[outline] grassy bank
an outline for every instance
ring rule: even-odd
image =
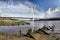
[[[15,25],[19,25],[30,24],[26,22],[21,20],[13,19],[2,17],[0,17],[0,26],[6,26]]]

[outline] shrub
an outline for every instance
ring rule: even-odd
[[[27,36],[34,39],[34,37],[32,35],[33,33],[31,28],[30,28],[27,33],[26,36]]]
[[[1,32],[0,31],[0,35],[5,35],[5,33]]]
[[[31,35],[32,33],[32,29],[30,28],[27,33],[27,35]]]

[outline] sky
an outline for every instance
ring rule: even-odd
[[[49,18],[56,17],[60,17],[60,0],[0,0],[0,16],[5,17],[26,17],[33,18],[31,17],[38,18]]]

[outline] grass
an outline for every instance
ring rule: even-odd
[[[0,35],[7,35],[3,32],[0,32]]]
[[[8,26],[13,25],[11,26],[17,25],[19,25],[30,24],[26,22],[25,21],[13,19],[0,17],[0,26]]]
[[[0,33],[0,40],[6,40],[4,39],[9,40],[7,39],[12,40],[60,40],[60,37],[58,37],[54,36],[54,37],[49,35],[37,33],[38,32],[33,33],[35,32],[32,33],[32,29],[29,29],[27,33],[27,35],[28,35],[30,36],[26,36],[22,35],[22,31],[20,30],[19,32],[21,37],[18,37],[20,36],[16,34],[14,35],[6,35],[5,33],[1,32]],[[43,31],[42,30],[42,32],[43,32]]]
[[[8,40],[9,39],[9,40],[60,40],[60,37],[59,38],[56,38],[56,36],[55,37],[50,36],[50,34],[49,35],[45,35],[48,34],[47,32],[44,31],[47,28],[44,26],[44,28],[37,30],[35,32],[32,32],[32,29],[29,29],[26,35],[22,35],[22,31],[21,30],[19,31],[19,35],[15,34],[11,36],[4,33],[3,32],[0,32],[0,40]],[[21,21],[21,20],[16,20],[16,19],[2,18],[2,17],[0,17],[0,26],[10,26],[10,25],[13,25],[14,26],[14,25],[24,25],[24,24],[30,24],[24,21]],[[20,35],[21,37],[19,37]],[[44,29],[44,30],[43,30]]]

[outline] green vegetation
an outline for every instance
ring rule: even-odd
[[[20,20],[12,19],[8,18],[0,17],[0,26],[10,26],[10,25],[14,26],[15,25],[20,25],[29,24],[31,24]]]
[[[32,33],[32,29],[29,29],[27,33],[27,35],[31,35]]]
[[[3,32],[0,32],[0,35],[7,35]]]
[[[27,33],[26,36],[34,39],[34,37],[32,35],[33,33],[31,28],[30,28]]]
[[[9,39],[9,40],[40,40],[41,39],[41,40],[60,40],[60,37],[56,37],[56,36],[53,37],[53,36],[50,36],[50,34],[48,35],[48,33],[44,30],[42,28],[35,31],[35,32],[32,32],[32,29],[29,29],[26,35],[22,34],[22,31],[21,30],[19,31],[19,35],[16,34],[15,35],[9,36],[8,35],[6,36],[5,33],[2,32],[0,32],[0,35],[2,35],[2,37],[0,36],[0,39],[3,39],[3,40],[6,39],[7,40]],[[44,27],[43,27],[44,28]],[[5,38],[6,37],[6,38]]]

